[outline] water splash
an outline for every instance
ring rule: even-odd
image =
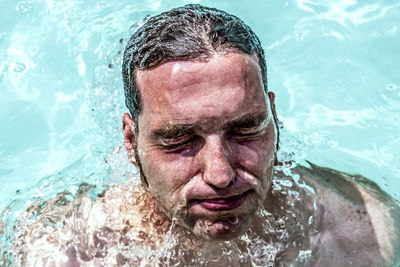
[[[112,185],[104,178],[100,168],[101,161],[95,163],[89,157],[81,159],[64,170],[44,178],[36,187],[19,193],[4,211],[1,220],[2,224],[0,228],[2,232],[0,257],[1,261],[16,265],[32,264],[31,260],[38,259],[37,264],[81,264],[81,266],[103,264],[117,266],[123,266],[128,263],[143,266],[163,264],[167,263],[172,266],[185,265],[196,265],[209,266],[217,263],[232,266],[246,265],[261,266],[276,266],[276,262],[306,262],[309,256],[309,242],[306,237],[312,226],[310,219],[314,212],[313,208],[307,210],[305,202],[312,208],[313,193],[298,183],[298,179],[291,171],[291,166],[280,166],[275,173],[285,172],[291,175],[275,178],[271,192],[280,202],[274,204],[270,210],[264,209],[258,211],[253,219],[257,229],[252,227],[241,237],[232,241],[208,242],[195,236],[189,231],[176,224],[174,220],[170,223],[158,216],[159,210],[139,185],[139,179],[133,175],[128,181]],[[120,169],[113,160],[120,153],[116,151],[109,159],[110,168]],[[154,237],[163,236],[160,242]]]

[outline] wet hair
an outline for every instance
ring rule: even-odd
[[[191,4],[173,9],[150,18],[133,34],[127,44],[123,57],[122,73],[124,85],[126,105],[134,119],[136,127],[135,131],[138,132],[138,119],[143,105],[138,88],[135,81],[135,74],[137,70],[146,70],[154,68],[169,61],[180,59],[210,58],[216,52],[234,51],[257,56],[263,79],[265,91],[267,90],[266,66],[264,53],[260,41],[250,27],[237,17],[220,10],[206,7],[196,4]]]

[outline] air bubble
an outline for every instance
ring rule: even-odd
[[[26,67],[25,66],[23,63],[14,63],[13,71],[16,72],[18,72],[19,73],[24,71]]]
[[[297,41],[303,41],[304,39],[304,34],[301,33],[297,31],[293,32],[295,33],[295,37]]]
[[[389,84],[386,86],[386,90],[390,92],[393,92],[398,89],[398,86],[395,84]]]
[[[33,6],[31,2],[22,2],[18,4],[16,9],[22,14],[27,14],[32,10]]]
[[[99,2],[97,6],[99,6],[97,7],[102,9],[106,8],[106,3],[103,2]]]

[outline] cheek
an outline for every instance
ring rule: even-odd
[[[255,172],[261,175],[265,173],[273,163],[274,160],[275,144],[273,139],[263,139],[261,140],[249,142],[245,144],[237,144],[235,147],[234,151],[233,151],[235,155],[238,155],[238,160],[240,165],[246,168],[254,169]]]
[[[191,171],[192,161],[190,157],[180,157],[179,155],[167,154],[157,151],[148,151],[142,160],[142,165],[143,171],[153,192],[157,194],[161,199],[171,201],[176,201],[179,196],[180,189],[184,186],[193,174]]]

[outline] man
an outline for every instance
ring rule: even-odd
[[[36,252],[24,248],[21,263],[34,262],[44,265],[61,264],[72,266],[95,264],[114,265],[156,264],[230,266],[242,265],[353,266],[399,266],[400,211],[396,203],[372,182],[358,176],[352,176],[313,165],[282,171],[286,163],[279,163],[276,155],[279,138],[273,93],[268,91],[264,53],[257,37],[240,19],[221,11],[196,5],[188,5],[151,18],[134,33],[127,45],[124,56],[123,73],[126,101],[130,114],[123,114],[124,142],[130,161],[139,168],[142,184],[136,187],[125,185],[111,187],[94,202],[87,197],[81,197],[68,204],[59,205],[70,215],[66,216],[60,229],[30,230],[19,235],[25,237],[23,246],[36,247]],[[58,202],[66,196],[61,195],[53,203]],[[56,211],[47,211],[45,216],[49,216]],[[65,255],[58,259],[54,254]]]
[[[228,240],[241,235],[247,230],[257,209],[263,208],[274,211],[277,196],[270,196],[274,167],[277,163],[278,134],[273,92],[267,92],[266,68],[263,50],[258,39],[252,31],[237,18],[220,11],[191,4],[151,18],[132,37],[125,50],[123,72],[127,105],[134,119],[128,114],[123,115],[125,142],[130,160],[139,167],[143,183],[166,215],[202,238],[210,240],[219,239]],[[320,212],[312,219],[320,221],[312,234],[311,245],[315,264],[344,265],[349,264],[390,265],[398,252],[398,237],[399,209],[370,181],[356,181],[345,175],[313,166],[312,170],[300,169],[296,170],[316,193],[316,209]]]

